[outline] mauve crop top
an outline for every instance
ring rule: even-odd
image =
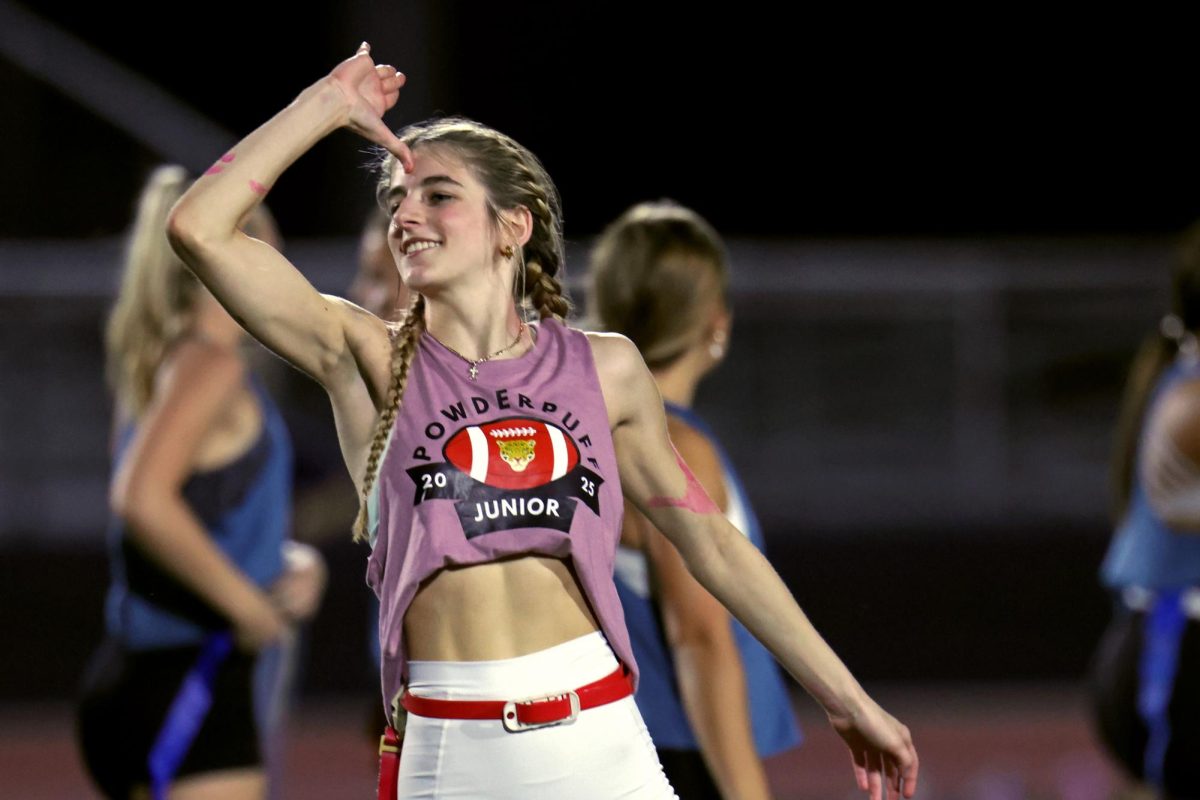
[[[607,412],[586,334],[550,319],[534,324],[536,344],[518,358],[479,363],[477,379],[472,381],[467,363],[425,332],[421,335],[404,396],[371,497],[373,549],[368,562],[367,581],[381,601],[379,624],[384,702],[389,709],[407,680],[403,617],[421,582],[443,567],[482,563],[517,554],[536,554],[571,559],[583,591],[615,655],[636,674],[636,667],[612,573],[622,522],[623,502]]]

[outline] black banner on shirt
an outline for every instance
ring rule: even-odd
[[[599,491],[604,479],[581,464],[559,479],[532,489],[503,489],[478,482],[449,462],[414,467],[406,470],[416,485],[414,506],[426,500],[439,499],[453,500],[467,539],[493,532],[525,527],[549,527],[568,534],[577,504],[571,500],[578,500],[599,516]]]

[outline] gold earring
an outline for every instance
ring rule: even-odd
[[[505,245],[500,251],[502,256],[507,259],[511,259],[514,254],[514,249],[512,245]]]

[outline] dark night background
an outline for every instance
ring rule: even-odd
[[[1136,20],[1100,19],[1048,27],[1017,18],[969,20],[940,15],[847,14],[839,19],[766,3],[740,3],[719,15],[656,5],[456,2],[328,5],[309,9],[285,3],[213,3],[164,11],[156,4],[91,5],[40,4],[38,12],[159,85],[236,136],[248,132],[369,38],[377,58],[407,72],[411,86],[387,119],[394,125],[440,112],[470,115],[511,134],[543,158],[564,196],[569,237],[590,236],[630,202],[667,194],[709,216],[726,235],[779,236],[1173,232],[1197,215],[1193,75],[1186,50],[1163,35],[1170,22],[1139,32]],[[11,112],[3,127],[4,172],[10,187],[71,186],[66,207],[57,192],[6,191],[0,233],[11,236],[62,236],[120,232],[142,174],[158,156],[2,61],[0,78]],[[369,195],[357,167],[363,160],[352,134],[339,133],[298,162],[271,197],[285,227],[321,236],[351,232]]]

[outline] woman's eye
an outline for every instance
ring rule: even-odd
[[[435,192],[430,194],[429,197],[430,202],[436,204],[437,204],[453,198],[448,194]]]

